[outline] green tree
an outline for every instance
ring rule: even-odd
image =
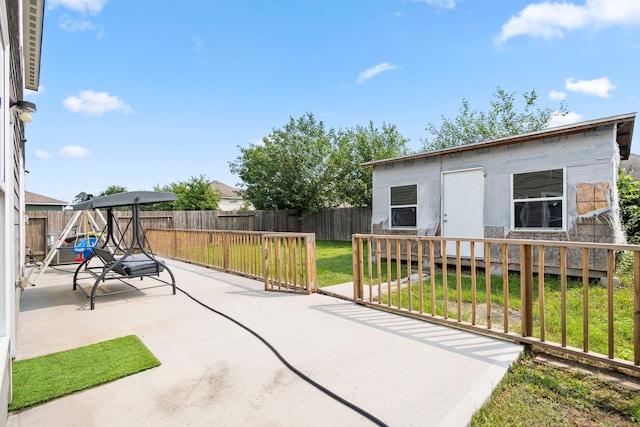
[[[410,153],[406,145],[408,141],[399,133],[394,125],[383,124],[381,129],[377,129],[370,120],[368,127],[362,126],[338,132],[336,146],[331,158],[334,175],[335,192],[340,205],[359,207],[364,207],[372,205],[372,168],[368,166],[360,166],[364,163],[372,161],[401,156]]]
[[[407,140],[401,136],[394,125],[383,124],[382,129],[376,129],[371,121],[368,127],[360,126],[345,130],[325,129],[323,121],[317,121],[312,113],[307,113],[298,119],[290,118],[289,122],[280,129],[273,129],[272,133],[263,139],[261,144],[250,144],[248,148],[239,147],[241,154],[230,165],[231,171],[239,176],[245,185],[244,196],[256,209],[297,210],[302,215],[337,206],[370,206],[372,198],[372,171],[370,167],[362,167],[361,163],[407,154]]]
[[[81,192],[77,194],[76,195],[73,200],[72,203],[73,204],[79,203],[87,199],[87,197],[91,196],[91,197],[93,196],[85,192]]]
[[[565,115],[567,112],[565,102],[561,102],[558,109],[536,107],[538,96],[535,90],[523,94],[524,105],[521,111],[516,105],[515,92],[508,93],[498,86],[496,91],[493,95],[494,99],[490,104],[491,108],[487,111],[472,110],[468,101],[463,98],[460,112],[456,118],[450,119],[442,116],[442,123],[438,129],[432,122],[425,129],[433,135],[433,139],[424,138],[422,150],[428,151],[452,147],[536,131],[547,127],[550,119],[556,114]]]
[[[617,185],[618,189],[619,203],[622,227],[627,237],[628,242],[634,244],[640,244],[640,182],[635,180],[632,176],[626,174],[623,169],[619,169]]]
[[[211,188],[210,183],[203,174],[197,177],[193,175],[188,181],[173,182],[162,187],[158,186],[154,187],[154,191],[171,192],[175,193],[177,198],[174,202],[166,203],[158,203],[153,205],[149,205],[148,210],[212,210],[218,210],[221,197],[220,192]]]
[[[103,191],[96,196],[95,197],[99,197],[125,192],[127,191],[126,187],[115,185],[110,185],[107,189]],[[78,203],[86,200],[89,198],[93,198],[93,195],[85,192],[80,192],[73,198],[72,204]]]
[[[110,185],[107,189],[99,193],[97,197],[100,197],[114,194],[126,192],[127,191],[126,187],[115,185]]]
[[[230,170],[239,176],[245,185],[244,196],[258,210],[297,210],[303,214],[317,211],[335,203],[329,158],[332,152],[333,129],[326,131],[322,121],[317,121],[312,113],[307,113],[297,119],[290,117],[290,121],[280,129],[273,129],[271,133],[262,139],[262,144],[250,144],[247,148],[239,147],[241,153],[234,161],[230,162]]]

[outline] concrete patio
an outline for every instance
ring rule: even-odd
[[[80,291],[72,291],[72,273],[75,266],[62,266],[61,270],[48,269],[36,286],[25,289],[19,321],[17,359],[29,358],[131,334],[137,335],[162,363],[159,367],[9,415],[8,426],[266,426],[370,426],[374,422],[302,380],[284,365],[260,340],[229,320],[202,307],[179,291],[174,297],[168,287],[98,298],[95,311],[89,310],[89,302]],[[262,282],[170,260],[178,287],[208,305],[246,325],[273,345],[289,363],[323,386],[390,426],[465,426],[522,351],[518,345],[363,307],[344,299],[318,294],[309,296],[264,291]],[[332,289],[336,295],[348,295],[348,285]]]

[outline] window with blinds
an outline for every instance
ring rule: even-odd
[[[390,187],[390,208],[391,228],[415,228],[417,224],[417,185],[405,185],[405,186]]]
[[[525,173],[512,175],[513,223],[515,229],[563,230],[564,221],[565,178],[563,169],[549,170]]]

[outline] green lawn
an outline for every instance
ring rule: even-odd
[[[353,281],[353,270],[352,243],[349,241],[328,241],[318,240],[316,243],[316,262],[317,278],[319,287],[334,285]],[[401,275],[406,275],[406,265],[401,265]],[[366,267],[366,243],[364,249],[363,261]],[[393,274],[396,272],[396,262],[391,263]],[[382,274],[382,279],[386,280],[387,276],[386,267]]]
[[[352,246],[350,241],[328,241],[318,240],[316,243],[316,262],[317,280],[320,287],[344,283],[353,281],[352,262]]]
[[[545,363],[538,363],[529,356],[524,356],[514,364],[492,394],[491,399],[473,416],[470,427],[517,426],[538,426],[545,427],[568,426],[637,426],[640,422],[640,393],[635,388],[624,385],[624,377],[605,372],[600,374],[596,370],[588,371],[555,367]]]
[[[615,357],[633,361],[633,285],[624,285],[614,290]],[[608,355],[607,307],[608,303],[607,290],[601,286],[592,284],[588,289],[589,351]],[[583,292],[581,280],[567,280],[566,334],[568,346],[582,348],[583,342]],[[545,318],[545,340],[560,343],[562,338],[560,278],[550,276],[545,278],[544,312]],[[491,298],[492,307],[499,312],[492,317],[493,327],[502,327],[502,309],[504,302],[502,277],[492,277]],[[470,277],[464,276],[461,280],[462,321],[471,321],[472,286]],[[517,274],[509,275],[508,296],[509,309],[519,312],[521,308],[520,279]],[[447,274],[447,285],[448,317],[457,317],[457,290],[456,275]],[[416,284],[411,287],[411,298],[407,287],[403,288],[400,294],[402,308],[409,308],[409,300],[411,299],[411,308],[416,311],[420,303],[420,285]],[[440,316],[444,315],[444,296],[442,273],[437,273],[435,277],[436,304],[435,313]],[[536,278],[533,304],[534,336],[540,337],[540,302]],[[486,287],[484,275],[479,275],[476,280],[476,304],[484,308],[486,301]],[[427,278],[422,284],[423,303],[423,312],[431,313],[431,282]],[[509,331],[519,333],[520,323],[516,316],[509,322]],[[398,295],[394,291],[391,296],[391,306],[398,306]],[[476,320],[477,324],[487,324],[484,316],[478,316]],[[387,303],[389,297],[385,294],[382,298],[382,303]]]

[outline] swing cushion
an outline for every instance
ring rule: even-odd
[[[124,276],[142,276],[156,274],[162,272],[164,269],[164,262],[162,261],[150,258],[144,254],[131,254],[113,268],[113,271]],[[116,258],[106,249],[94,247],[93,250],[96,255],[105,263],[105,266],[110,266],[123,258]]]
[[[164,271],[164,262],[153,260],[143,254],[133,254],[128,256],[125,260],[120,263],[120,265],[128,275],[140,275],[158,273]]]

